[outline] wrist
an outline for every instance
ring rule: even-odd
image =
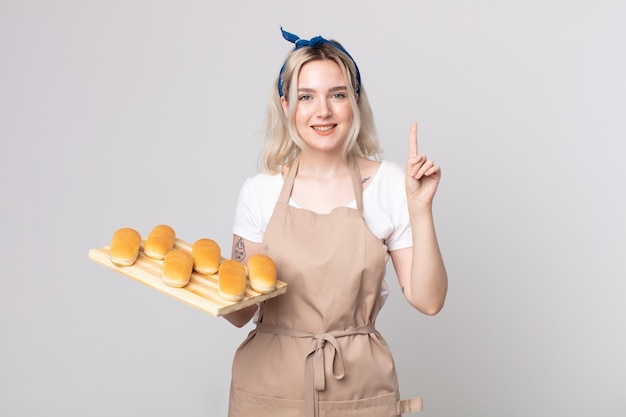
[[[408,208],[410,216],[432,216],[432,203],[426,203],[410,201],[408,204]]]

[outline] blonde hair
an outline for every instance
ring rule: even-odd
[[[361,92],[357,95],[356,89],[356,67],[351,58],[332,44],[327,43],[314,47],[302,47],[291,52],[286,59],[282,76],[284,96],[287,103],[297,103],[297,86],[298,76],[303,65],[309,62],[317,60],[329,60],[335,62],[341,70],[348,87],[348,96],[353,112],[352,125],[347,135],[343,150],[346,157],[351,153],[358,156],[377,159],[382,152],[379,146],[373,115],[366,93],[362,85],[358,86]],[[281,99],[278,89],[278,78],[274,83],[269,99],[265,127],[266,140],[259,161],[260,169],[264,172],[274,174],[280,172],[281,166],[292,162],[299,153],[304,145],[296,130],[294,118],[297,105],[288,106],[288,112],[286,116],[281,103]]]

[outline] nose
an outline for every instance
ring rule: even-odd
[[[331,113],[331,108],[327,100],[319,100],[318,103],[318,116],[321,118],[327,118],[331,116],[332,112]]]

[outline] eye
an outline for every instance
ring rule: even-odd
[[[343,100],[347,98],[347,94],[344,92],[338,92],[331,95],[331,98],[335,100]]]
[[[308,101],[312,100],[312,96],[311,96],[307,94],[303,94],[298,97],[299,102],[300,101]]]

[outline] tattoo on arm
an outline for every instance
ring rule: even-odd
[[[372,177],[370,176],[367,177],[362,179],[362,184],[364,184]]]
[[[404,293],[404,286],[402,286],[401,289],[402,293]]]
[[[239,237],[239,238],[236,242],[234,248],[234,259],[240,262],[244,260],[246,256],[245,243],[243,238]]]

